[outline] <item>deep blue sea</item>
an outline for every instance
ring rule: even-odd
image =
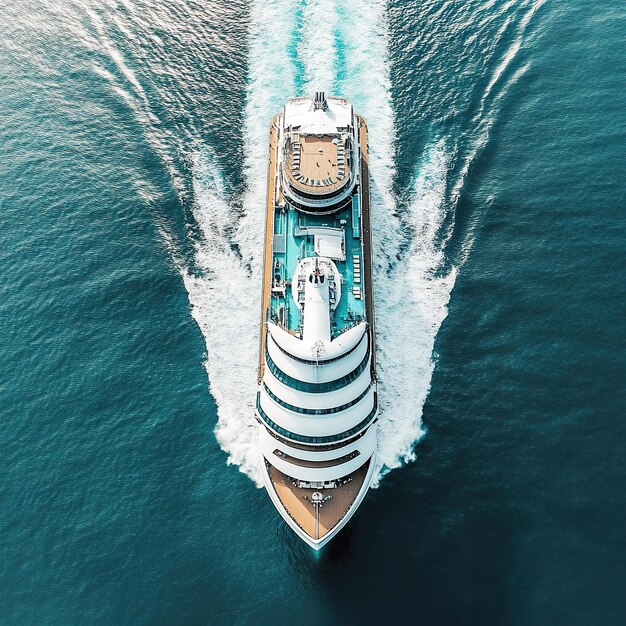
[[[626,3],[617,0],[52,0],[4,0],[0,13],[0,625],[286,625],[415,624],[453,626],[623,626],[626,612]],[[370,128],[381,415],[378,483],[343,533],[317,555],[288,530],[257,483],[254,404],[268,124],[286,98],[320,90],[349,97]]]

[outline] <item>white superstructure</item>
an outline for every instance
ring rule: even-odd
[[[317,94],[313,97],[288,100],[282,112],[274,118],[271,129],[262,325],[257,410],[260,427],[259,444],[264,478],[269,495],[284,519],[303,540],[317,549],[330,540],[346,524],[367,492],[375,464],[377,405],[376,380],[367,157],[367,131],[364,120],[354,113],[348,100]]]

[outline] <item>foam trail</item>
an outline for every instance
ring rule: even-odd
[[[194,162],[195,218],[203,235],[196,245],[196,263],[200,271],[197,275],[183,274],[194,317],[202,330],[207,346],[206,366],[211,390],[218,406],[218,421],[215,432],[220,445],[229,455],[228,461],[237,465],[261,487],[257,447],[257,426],[254,415],[258,345],[261,275],[265,206],[265,192],[269,127],[271,116],[278,111],[294,90],[294,70],[289,58],[288,49],[292,39],[295,7],[294,2],[268,0],[253,4],[250,31],[250,59],[245,130],[246,158],[244,166],[247,182],[241,220],[227,201],[218,166],[211,154],[206,152],[196,155]]]
[[[536,0],[531,3],[529,10],[523,16],[517,26],[516,34],[511,44],[502,57],[499,63],[493,72],[488,84],[483,93],[478,110],[473,121],[475,123],[482,118],[486,104],[493,90],[518,54],[524,42],[524,36],[527,28],[531,20],[537,11],[543,4],[546,0]],[[495,41],[499,41],[512,23],[514,15],[510,15],[505,21],[494,37]]]
[[[428,150],[416,173],[414,195],[405,220],[400,221],[393,192],[395,144],[394,118],[391,103],[386,24],[386,4],[382,0],[339,3],[328,0],[311,0],[303,7],[301,41],[298,51],[306,90],[331,89],[349,98],[369,122],[379,366],[382,412],[379,430],[379,479],[385,471],[414,458],[413,445],[421,435],[421,414],[433,370],[432,351],[436,333],[447,311],[446,307],[455,276],[437,277],[444,256],[436,240],[444,215],[448,160],[445,143],[436,141]],[[196,154],[194,185],[197,199],[196,218],[203,237],[196,244],[197,277],[184,273],[194,316],[206,339],[208,357],[206,363],[211,389],[218,406],[217,438],[231,461],[259,484],[254,406],[264,219],[268,128],[270,118],[294,92],[298,77],[288,50],[296,28],[295,3],[264,1],[253,4],[250,37],[250,78],[245,128],[247,189],[240,221],[228,203],[214,160],[209,153]],[[410,350],[405,337],[411,336]]]
[[[166,129],[154,112],[147,93],[135,72],[120,50],[116,48],[107,29],[111,25],[105,23],[96,11],[85,7],[85,14],[95,33],[91,34],[87,28],[77,28],[78,36],[87,47],[101,54],[103,61],[98,61],[96,56],[92,64],[93,71],[107,81],[114,92],[121,97],[143,127],[147,141],[151,144],[167,169],[176,187],[182,187],[183,176],[177,167],[170,151],[170,145],[179,143],[176,134]],[[136,39],[132,31],[123,25],[123,20],[113,19],[116,25],[129,41]],[[111,72],[106,66],[111,65]]]
[[[338,17],[336,9],[337,3],[333,0],[308,0],[303,9],[303,33],[299,53],[305,64],[305,93],[312,94],[317,91],[324,91],[331,94],[335,91],[336,82],[337,54],[335,43],[335,31],[337,27]]]
[[[254,280],[230,245],[233,223],[233,210],[226,200],[219,172],[210,154],[197,154],[194,159],[194,190],[197,202],[195,218],[202,235],[196,246],[196,264],[203,271],[198,275],[182,272],[192,307],[192,313],[205,338],[207,349],[206,367],[212,394],[218,406],[218,423],[215,431],[219,442],[229,454],[229,462],[239,465],[240,469],[258,481],[255,459],[256,430],[254,419],[254,392],[256,377],[256,339],[258,331],[252,311],[258,308]]]
[[[372,191],[372,214],[374,243],[376,315],[381,416],[379,426],[378,476],[374,482],[376,486],[385,472],[415,458],[412,447],[423,433],[421,425],[422,408],[427,395],[434,366],[432,355],[436,334],[447,313],[447,306],[456,273],[441,277],[435,275],[443,261],[443,253],[437,239],[445,214],[445,200],[449,161],[445,144],[441,141],[426,149],[426,155],[416,174],[412,201],[405,219],[400,221],[393,191],[395,147],[395,130],[390,88],[386,2],[359,0],[342,6],[340,42],[345,60],[345,78],[338,87],[368,121]],[[410,233],[406,252],[400,253],[407,243],[407,229]]]
[[[498,104],[516,82],[525,74],[529,67],[528,63],[515,70],[509,79],[503,78],[509,70],[522,48],[527,29],[536,12],[541,8],[546,0],[533,0],[517,25],[515,38],[504,54],[492,74],[480,100],[478,109],[472,120],[476,130],[476,136],[469,150],[465,156],[456,181],[452,186],[450,196],[452,204],[456,204],[472,163],[487,143],[494,122]],[[499,41],[512,22],[513,15],[503,22],[494,39]]]
[[[376,278],[378,353],[381,413],[378,456],[380,468],[379,478],[389,470],[415,459],[414,445],[423,433],[421,417],[424,403],[428,394],[435,364],[432,355],[436,335],[447,314],[447,306],[456,276],[456,268],[443,276],[438,273],[444,263],[444,251],[437,238],[446,214],[445,205],[449,156],[445,143],[439,141],[424,150],[425,156],[417,169],[411,200],[405,220],[411,232],[409,249],[394,272]]]

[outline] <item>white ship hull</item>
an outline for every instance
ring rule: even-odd
[[[375,468],[378,409],[372,273],[367,132],[364,120],[355,114],[346,99],[317,97],[288,100],[282,113],[275,117],[271,127],[259,373],[256,413],[259,424],[259,448],[263,478],[271,500],[287,524],[309,545],[317,550],[334,538],[353,516],[368,491]]]

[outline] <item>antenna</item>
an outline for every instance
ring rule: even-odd
[[[311,351],[314,358],[317,366],[319,366],[319,360],[324,351],[324,342],[318,339],[311,347]]]
[[[325,92],[321,91],[315,93],[314,104],[313,110],[319,110],[326,111],[328,108],[328,104],[325,97]]]

